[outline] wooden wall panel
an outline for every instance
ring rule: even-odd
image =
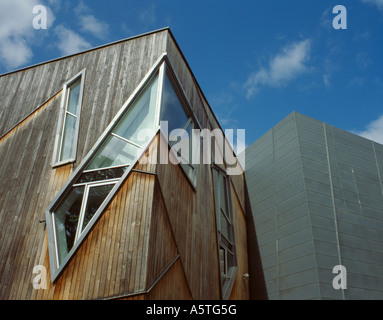
[[[0,76],[0,160],[2,164],[0,170],[0,299],[18,298],[22,299],[33,296],[48,296],[43,294],[36,294],[31,285],[33,267],[45,256],[40,250],[44,245],[44,223],[38,222],[45,219],[45,211],[47,207],[80,162],[153,64],[165,50],[166,37],[167,31],[160,32],[60,59],[8,74]],[[51,163],[61,99],[62,84],[84,68],[86,72],[79,138],[77,161],[75,165],[52,169]],[[90,284],[87,290],[100,291],[102,283]],[[72,296],[71,289],[62,293],[63,297]],[[103,274],[104,269],[95,269],[96,275]],[[113,270],[109,267],[107,275],[113,278]],[[74,280],[77,284],[80,280],[74,275]],[[136,261],[141,266],[143,259]],[[137,269],[135,261],[131,267]],[[144,187],[143,192],[148,192]]]
[[[52,129],[56,126],[53,121],[57,114],[56,110],[60,102],[60,95],[56,95],[50,100],[6,135],[0,139],[0,160],[3,165],[0,169],[0,223],[1,227],[0,238],[0,298],[15,299],[22,299],[31,294],[32,288],[31,284],[33,267],[38,264],[39,257],[38,252],[44,241],[44,229],[45,209],[49,203],[68,178],[71,171],[71,166],[62,167],[52,170],[51,165],[51,153],[54,145],[47,143],[55,136]]]
[[[238,269],[237,274],[231,294],[229,299],[234,300],[248,300],[250,297],[249,279],[244,278],[243,275],[249,273],[248,262],[247,237],[247,231],[246,218],[239,199],[236,195],[233,184],[231,184],[232,200],[234,215],[234,225],[236,248],[237,261]]]
[[[192,299],[189,288],[186,278],[184,274],[184,270],[180,259],[177,260],[152,289],[145,296],[145,300],[187,300]]]
[[[47,290],[34,290],[34,297],[42,299],[57,299],[61,300],[72,299],[101,299],[118,297],[136,293],[143,293],[146,289],[146,283],[150,219],[152,207],[154,181],[155,177],[146,173],[132,172],[99,220],[81,245],[70,262],[59,277],[55,284],[50,284]],[[44,265],[49,271],[49,263],[46,245],[42,247],[41,257],[44,257]]]
[[[45,210],[115,115],[159,56],[167,50],[186,91],[193,108],[203,127],[216,128],[218,124],[177,47],[168,32],[163,31],[43,64],[6,75],[0,76],[0,161],[4,164],[0,170],[0,299],[95,299],[128,297],[132,293],[136,299],[163,297],[206,299],[220,299],[216,225],[211,170],[209,165],[200,165],[197,189],[192,187],[180,166],[168,165],[138,164],[55,283],[50,284],[49,258],[45,225],[39,222],[45,219]],[[74,164],[52,169],[51,164],[63,83],[86,67],[86,75],[79,136],[77,160]],[[32,289],[33,267],[40,264],[47,268],[48,288],[38,290]],[[241,179],[236,179],[233,184],[237,191],[232,193],[239,197],[234,210],[240,227],[238,239],[243,244],[243,224]],[[167,265],[179,253],[179,258],[154,286],[147,296],[143,296],[148,288]],[[238,281],[235,286],[235,297],[239,298],[245,289]],[[157,139],[148,152],[149,156],[156,157]],[[240,260],[247,258],[242,249]]]
[[[212,184],[210,183],[210,167],[207,165],[200,167],[198,185],[196,191],[191,185],[180,166],[170,164],[168,165],[157,165],[158,180],[167,210],[180,256],[191,291],[193,299],[219,299],[219,277],[215,220],[214,207],[214,202],[212,196]]]
[[[166,51],[167,30],[150,34],[144,37],[139,37],[106,46],[41,64],[36,66],[0,76],[0,95],[1,99],[0,118],[0,137],[10,130],[19,122],[34,111],[41,105],[62,89],[63,84],[86,67],[86,78],[83,105],[83,112],[86,116],[81,121],[82,127],[89,128],[91,135],[87,136],[85,131],[80,141],[80,155],[91,148],[96,139],[130,95],[146,73],[162,53]]]
[[[215,116],[212,109],[201,90],[197,81],[190,68],[185,61],[183,55],[173,37],[169,35],[167,46],[167,53],[174,69],[185,91],[186,96],[191,104],[192,108],[198,119],[202,127],[211,130],[218,128],[222,129]],[[233,182],[235,190],[239,198],[242,208],[245,209],[244,174],[233,176]]]
[[[150,227],[149,251],[148,256],[149,256],[148,263],[148,275],[146,288],[150,288],[155,283],[172,261],[178,254],[177,247],[166,209],[162,195],[160,191],[158,182],[156,182],[153,200],[153,208]]]

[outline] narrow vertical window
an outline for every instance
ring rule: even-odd
[[[77,144],[79,125],[81,107],[83,87],[85,72],[84,70],[64,84],[61,111],[57,130],[53,165],[59,165],[75,161],[76,157]]]
[[[169,137],[169,144],[171,148],[175,153],[183,170],[195,189],[197,185],[198,171],[198,162],[194,165],[192,159],[199,160],[195,154],[200,151],[193,147],[193,139],[197,139],[192,133],[192,129],[200,129],[189,103],[184,95],[180,84],[169,68],[168,68],[164,78],[162,97],[162,101],[160,117],[160,121],[167,121]]]
[[[230,189],[229,188],[230,185],[229,180],[223,170],[215,166],[213,168],[214,196],[215,198],[215,206],[217,226],[218,247],[218,251],[221,280],[221,286],[223,299],[228,299],[235,279],[237,268],[235,249],[235,243],[234,230]]]

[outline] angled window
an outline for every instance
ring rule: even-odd
[[[137,160],[145,151],[148,145],[158,129],[156,118],[158,103],[157,105],[158,71],[149,77],[136,92],[133,99],[127,103],[123,110],[110,125],[86,159],[81,163],[72,180],[61,192],[48,210],[47,215],[48,229],[51,240],[50,251],[52,274],[52,279],[56,278],[86,235],[113,195],[112,190],[117,190],[119,183],[126,175]]]
[[[154,134],[157,127],[155,123],[158,77],[149,83],[145,91],[139,98],[130,108],[114,128],[99,150],[89,163],[86,169],[89,170],[125,165],[132,165],[140,152],[142,152],[144,145],[148,142],[150,137]]]
[[[175,76],[168,68],[165,74],[163,85],[160,119],[162,121],[167,121],[168,125],[169,139],[169,144],[178,159],[181,166],[192,185],[196,187],[197,183],[199,158],[197,158],[200,153],[199,147],[200,143],[196,144],[194,140],[200,138],[193,134],[193,129],[200,129],[197,119],[192,111],[180,85]]]
[[[49,206],[46,213],[51,272],[51,280],[55,281],[101,214],[107,207],[115,194],[130,173],[133,167],[144,154],[160,129],[160,120],[167,120],[171,129],[183,128],[188,135],[197,122],[194,115],[171,68],[167,66],[166,54],[163,54],[152,67],[87,155],[79,165],[66,184]],[[191,163],[190,158],[181,154],[186,160],[186,164],[182,164],[186,174],[190,179],[196,176],[197,171]],[[72,116],[73,107],[69,104],[65,104],[64,113]],[[76,81],[82,81],[83,76],[68,83],[68,93]],[[60,137],[58,145],[65,145],[64,140],[64,133]],[[57,148],[58,155],[61,155],[61,149]],[[66,132],[64,124],[62,132]]]
[[[213,177],[214,189],[215,205],[217,228],[218,245],[222,295],[223,299],[228,299],[235,279],[237,268],[235,249],[235,243],[233,219],[230,188],[229,190],[230,183],[226,174],[219,166],[213,166]]]
[[[78,133],[82,99],[85,74],[85,68],[84,70],[64,84],[61,106],[61,111],[57,128],[53,164],[55,166],[75,161],[76,157]]]

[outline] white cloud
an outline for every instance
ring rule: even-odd
[[[101,39],[105,39],[109,31],[109,25],[106,23],[96,18],[92,13],[90,9],[82,0],[75,9],[74,11],[77,16],[80,27],[83,32],[88,32],[94,36]]]
[[[8,39],[1,40],[0,45],[0,56],[4,65],[10,68],[15,68],[25,64],[31,59],[33,55],[31,50],[29,46],[23,38],[16,38],[12,40]]]
[[[108,24],[105,23],[100,21],[92,15],[83,15],[79,17],[79,19],[80,25],[83,31],[88,32],[89,32],[93,35],[101,39],[105,39],[108,32]]]
[[[144,10],[140,12],[139,17],[140,22],[144,24],[145,25],[151,25],[155,23],[157,19],[156,12],[156,7],[155,3],[150,4],[152,5],[146,6],[148,7]]]
[[[367,3],[369,3],[377,6],[378,8],[383,10],[383,0],[362,0],[362,2]]]
[[[62,25],[60,25],[54,29],[59,41],[57,44],[59,50],[62,55],[68,55],[76,53],[90,48],[91,44],[85,40],[85,39],[75,32],[67,28]]]
[[[331,85],[331,80],[330,82],[331,74],[324,74],[323,77],[323,81],[325,86],[328,87]]]
[[[43,1],[39,0],[0,0],[0,63],[7,68],[13,69],[29,62],[33,55],[31,47],[36,35],[34,31],[32,23],[35,16],[32,12],[34,6],[43,4]],[[54,19],[53,13],[47,7],[48,13],[48,27],[51,25]]]
[[[250,75],[245,85],[245,89],[247,90],[247,96],[248,98],[255,94],[263,86],[278,87],[284,85],[289,81],[295,78],[299,75],[308,71],[309,69],[305,64],[309,58],[311,44],[310,40],[304,40],[302,41],[293,43],[283,48],[281,53],[269,61],[268,68],[262,67],[256,72]]]
[[[369,124],[367,126],[365,130],[364,131],[354,132],[355,133],[361,136],[379,143],[383,145],[383,113],[379,118],[373,121]]]

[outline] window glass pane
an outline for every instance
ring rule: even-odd
[[[221,236],[220,243],[223,245],[230,251],[233,252],[233,247],[232,243],[227,240],[226,238],[222,237]]]
[[[104,185],[91,187],[89,188],[89,192],[87,200],[86,209],[84,216],[84,219],[81,230],[82,232],[92,218],[115,184],[114,183],[112,184]]]
[[[65,257],[73,246],[75,239],[77,228],[84,190],[83,186],[78,187],[74,187],[62,202],[59,207],[55,210],[54,215],[54,219],[56,236],[56,240],[58,252],[59,259],[60,263]]]
[[[173,150],[177,156],[177,157],[182,164],[187,164],[191,163],[190,160],[190,155],[189,138],[188,133],[185,129],[173,129],[173,133],[169,135],[169,140]]]
[[[70,112],[76,115],[77,115],[77,110],[79,106],[79,95],[80,91],[81,77],[73,83],[70,87],[69,89],[69,93],[67,109]]]
[[[80,177],[76,182],[77,184],[80,183],[85,183],[89,182],[100,181],[109,179],[113,179],[120,178],[123,174],[126,171],[127,167],[119,167],[115,168],[112,168],[83,173]]]
[[[62,144],[60,156],[60,161],[64,161],[64,160],[72,158],[74,155],[75,150],[74,149],[75,144],[74,143],[75,134],[76,118],[67,113],[66,112],[65,122],[64,126],[65,124],[62,140]]]
[[[230,233],[230,225],[226,218],[225,213],[224,215],[222,211],[220,213],[220,222],[221,226],[220,230],[222,234],[227,238],[225,239],[231,240]]]
[[[125,141],[112,135],[110,135],[102,146],[92,159],[86,170],[93,169],[97,169],[115,166],[126,165],[131,165],[136,158],[138,153],[141,149],[137,147],[132,145]]]
[[[154,134],[155,125],[154,121],[155,117],[158,78],[156,78],[149,86],[141,96],[130,108],[113,131],[114,133],[131,141],[137,144],[142,145],[149,140],[150,135],[143,132],[142,130],[147,129],[151,130],[151,134]]]
[[[220,247],[219,250],[220,269],[222,274],[226,274],[227,270],[226,269],[227,265],[226,264],[226,253],[224,248]]]
[[[186,151],[181,155],[191,164],[192,162],[192,146],[191,133],[192,135],[191,128],[191,121],[188,126],[184,129],[186,131],[184,136],[183,137],[184,141],[185,139],[185,148],[182,149]]]
[[[235,259],[233,254],[228,251],[227,252],[227,269],[230,270],[230,268],[235,266],[236,264]]]
[[[161,108],[160,119],[162,121],[168,121],[168,130],[169,134],[172,130],[179,128],[183,128],[183,127],[187,120],[187,117],[180,101],[179,100],[167,75],[166,74],[163,87]]]
[[[220,186],[220,205],[222,209],[223,209],[226,214],[228,214],[227,205],[227,195],[226,188],[225,177],[221,174],[219,174]]]

